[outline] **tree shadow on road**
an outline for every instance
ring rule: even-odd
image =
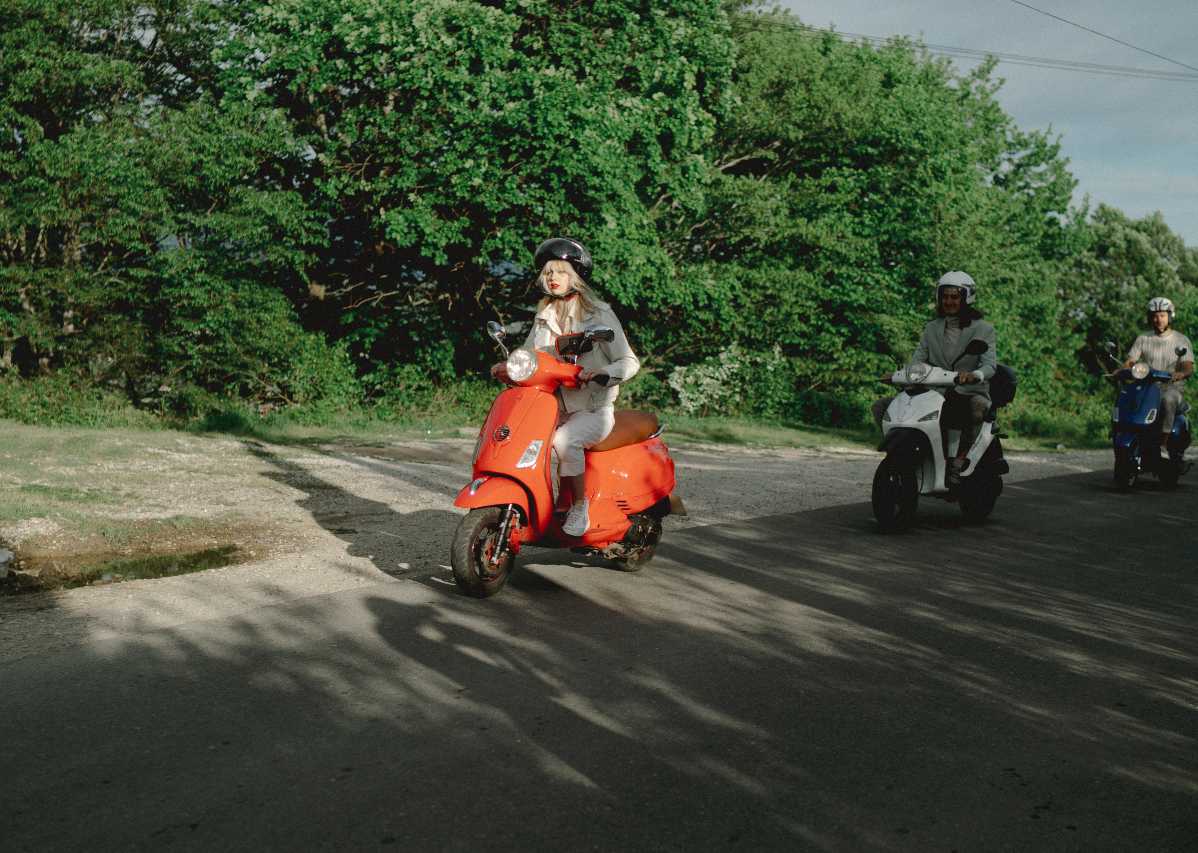
[[[450,541],[462,515],[448,510],[420,510],[399,513],[386,503],[360,496],[316,475],[307,467],[282,456],[257,441],[245,441],[246,450],[270,466],[265,476],[306,494],[295,503],[307,511],[322,528],[346,542],[349,555],[370,560],[379,571],[396,578],[445,574],[447,567]],[[446,506],[452,506],[452,495],[457,492],[438,479],[387,468],[380,473],[413,486],[447,495]],[[349,457],[360,464],[371,465],[369,461]]]
[[[655,562],[634,576],[563,565],[548,551],[527,560],[502,595],[482,602],[412,583],[389,583],[96,645],[76,659],[6,668],[0,706],[3,734],[53,731],[53,739],[0,738],[0,764],[10,768],[9,836],[16,849],[35,846],[219,846],[359,847],[398,843],[412,849],[1182,849],[1194,838],[1195,609],[1191,529],[1168,522],[1149,562],[1141,543],[1122,542],[1128,511],[1122,499],[1092,488],[1092,474],[1025,482],[984,529],[962,527],[953,507],[928,507],[915,531],[899,538],[876,534],[866,503],[668,532]],[[389,528],[409,523],[379,502],[333,494],[346,512],[375,513]],[[313,499],[328,483],[282,465],[276,470]],[[1187,493],[1145,508],[1193,516],[1195,498]],[[354,550],[383,547],[358,529],[340,535]],[[72,804],[57,823],[43,820],[42,803]],[[113,814],[111,790],[121,791],[121,809]]]

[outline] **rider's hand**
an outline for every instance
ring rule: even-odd
[[[957,381],[958,384],[974,384],[980,381],[974,372],[962,370],[958,372]]]
[[[506,362],[500,362],[493,365],[490,370],[492,377],[506,383],[509,381],[507,370]]]
[[[1184,380],[1188,378],[1188,374],[1180,371],[1173,372],[1171,377],[1172,381],[1176,382]]]
[[[594,371],[586,368],[582,368],[579,373],[577,378],[580,383],[589,381],[596,375]]]

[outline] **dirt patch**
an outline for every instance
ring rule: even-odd
[[[435,463],[459,465],[469,465],[471,457],[471,450],[461,446],[429,443],[425,444],[409,443],[402,446],[358,443],[336,445],[322,444],[320,448],[326,452],[350,454],[370,458],[395,462]]]

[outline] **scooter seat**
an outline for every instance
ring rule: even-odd
[[[658,431],[659,423],[657,416],[653,413],[634,410],[620,410],[615,412],[615,421],[612,431],[601,441],[588,449],[592,452],[601,452],[615,449],[647,440]]]

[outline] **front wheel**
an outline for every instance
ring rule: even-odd
[[[1138,476],[1137,466],[1125,449],[1116,451],[1113,473],[1113,480],[1116,490],[1123,492],[1129,491],[1134,486]]]
[[[907,529],[913,523],[918,503],[919,491],[914,462],[908,459],[901,460],[887,456],[879,465],[874,476],[871,495],[873,511],[881,530],[888,533]]]
[[[515,556],[509,548],[495,566],[490,563],[499,545],[505,510],[501,507],[487,507],[472,510],[462,519],[455,533],[451,549],[451,564],[456,584],[464,593],[481,598],[489,597],[500,591],[506,582],[514,565]]]

